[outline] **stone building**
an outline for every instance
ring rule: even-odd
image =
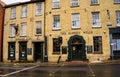
[[[61,61],[87,61],[89,60],[90,62],[94,61],[98,61],[107,60],[111,58],[119,58],[120,54],[120,40],[120,8],[120,0],[34,0],[26,2],[14,4],[6,6],[5,14],[4,35],[4,42],[3,46],[7,48],[3,50],[4,52],[4,58],[3,56],[4,61],[35,61],[35,62],[39,60],[40,61],[57,62],[60,60]]]
[[[37,61],[38,59],[42,61],[43,59],[44,51],[45,43],[44,21],[44,0],[35,1],[33,0],[31,1],[20,3],[11,4],[6,6],[5,13],[4,30],[4,39],[3,48],[4,53],[2,54],[4,55],[3,58],[5,62],[23,61]],[[37,52],[34,52],[35,51]]]
[[[5,3],[1,1],[0,2],[0,61],[2,61],[3,55],[2,56],[3,52],[2,50],[3,48],[3,30],[4,18],[4,9]]]

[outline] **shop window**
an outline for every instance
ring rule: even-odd
[[[11,60],[15,60],[15,42],[12,42],[8,43],[8,59]]]
[[[53,54],[56,53],[60,53],[60,44],[58,38],[53,38]]]
[[[102,37],[100,36],[95,36],[97,37],[93,37],[94,45],[94,53],[102,53]]]

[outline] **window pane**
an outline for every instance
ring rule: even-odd
[[[37,21],[36,24],[36,34],[41,34],[42,32],[42,26],[41,21]]]
[[[78,6],[79,5],[78,0],[71,0],[71,6]]]
[[[21,36],[26,36],[26,23],[22,23],[21,26]]]
[[[120,26],[120,11],[116,11],[116,14],[117,26]]]
[[[101,53],[102,51],[102,37],[100,36],[96,37],[93,37],[94,43],[94,52],[97,53]]]
[[[42,5],[43,4],[39,3],[37,4],[36,5],[36,15],[41,15],[42,13]]]
[[[60,0],[53,0],[52,8],[60,8]]]
[[[120,3],[120,0],[114,0],[114,3]]]
[[[16,18],[16,8],[14,7],[12,8],[11,9],[11,16],[12,20],[14,18]]]
[[[78,14],[72,14],[72,28],[80,28],[80,15]]]
[[[97,0],[91,0],[91,4],[99,4],[99,1]]]
[[[93,27],[101,27],[100,18],[99,13],[92,13],[92,23]]]
[[[15,37],[15,27],[14,29],[15,24],[11,24],[10,27],[10,37]]]
[[[60,29],[60,16],[59,15],[55,15],[54,17],[53,15],[53,29]]]
[[[53,53],[58,52],[60,52],[60,43],[58,42],[58,38],[53,38]]]
[[[27,6],[25,5],[23,6],[22,7],[22,17],[27,17]]]

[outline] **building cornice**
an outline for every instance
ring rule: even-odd
[[[21,5],[34,3],[39,2],[44,2],[46,0],[34,0],[30,1],[24,2],[19,2],[11,4],[5,6],[5,8],[14,7],[12,6],[17,6]]]

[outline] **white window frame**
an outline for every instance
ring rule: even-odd
[[[60,28],[60,15],[53,15],[53,30],[61,29]]]
[[[91,2],[90,1],[91,5],[95,5],[99,4],[99,0],[90,0]]]
[[[114,0],[114,3],[120,3],[120,0]]]
[[[15,37],[15,27],[14,29],[15,25],[16,24],[11,24],[10,27],[10,37]]]
[[[37,3],[36,6],[36,15],[42,15],[42,3]]]
[[[16,17],[16,7],[12,7],[11,10],[11,19],[15,19]]]
[[[71,6],[79,6],[79,0],[71,0],[70,3]]]
[[[60,8],[60,0],[52,0],[52,8],[57,9],[55,8]]]
[[[92,12],[92,27],[101,27],[100,14],[99,12]]]
[[[21,17],[27,17],[27,5],[23,5],[22,8],[22,12]]]
[[[35,34],[37,35],[41,35],[42,33],[42,22],[40,21],[36,21],[36,30]],[[38,33],[38,30],[40,30],[40,33]]]
[[[78,13],[73,13],[71,17],[72,19],[72,28],[80,28],[80,14]]]
[[[22,23],[21,24],[21,32],[20,36],[26,36],[26,32],[27,28],[26,30],[27,26],[27,24],[28,23],[24,22]]]
[[[120,11],[116,11],[116,16],[117,26],[119,26],[120,28]]]

